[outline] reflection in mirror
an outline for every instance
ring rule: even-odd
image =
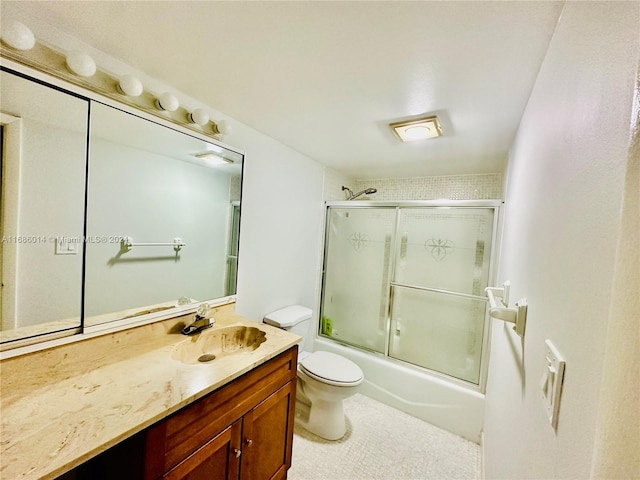
[[[84,210],[87,130],[89,109],[88,100],[25,78],[3,68],[0,73],[1,157],[2,163],[0,268],[2,272],[1,325],[0,339],[4,345],[16,344],[25,338],[57,332],[73,332],[80,328],[82,280],[82,242],[76,241],[82,238],[84,227]]]
[[[88,185],[85,284],[85,327],[121,319],[150,314],[181,305],[223,297],[235,293],[235,265],[238,237],[237,233],[242,165],[242,155],[201,139],[93,101],[91,113],[90,154]]]

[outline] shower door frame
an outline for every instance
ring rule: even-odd
[[[383,358],[388,361],[400,364],[407,368],[420,370],[419,371],[461,386],[485,394],[489,360],[491,331],[491,320],[485,307],[485,312],[479,380],[478,384],[395,358],[389,355],[392,321],[391,315],[393,303],[392,290],[394,286],[397,250],[399,246],[397,240],[400,224],[400,216],[397,212],[402,208],[418,208],[423,207],[448,209],[460,207],[467,208],[490,208],[494,210],[492,230],[492,245],[489,265],[488,286],[495,285],[497,276],[502,225],[501,207],[505,203],[499,199],[494,200],[422,200],[400,201],[367,201],[363,200],[343,201],[326,201],[324,219],[324,238],[322,248],[322,266],[318,299],[318,319],[314,337],[320,337]],[[364,347],[341,341],[321,333],[324,294],[325,288],[328,238],[329,232],[327,228],[331,207],[363,209],[374,208],[394,208],[396,212],[394,232],[390,246],[390,253],[394,261],[390,262],[386,290],[385,348],[384,354]],[[463,297],[471,297],[478,298],[468,294],[444,291],[442,289],[424,288],[424,290]]]

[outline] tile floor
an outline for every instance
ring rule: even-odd
[[[357,394],[345,400],[344,404],[347,421],[347,434],[341,440],[334,442],[327,441],[296,426],[294,437],[292,466],[288,475],[289,480],[450,480],[480,480],[480,446],[363,395]]]

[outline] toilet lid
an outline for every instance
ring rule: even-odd
[[[300,361],[299,365],[304,372],[321,380],[326,380],[328,383],[341,385],[356,384],[361,382],[363,378],[363,373],[359,366],[346,358],[339,355],[324,351],[317,351],[307,356]]]

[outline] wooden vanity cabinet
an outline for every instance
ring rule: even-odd
[[[286,479],[291,460],[294,425],[298,346],[293,347],[148,428],[121,442],[72,470],[58,477],[57,480],[131,480],[154,479],[222,480],[231,479],[255,480]]]
[[[291,458],[295,412],[297,350],[296,346],[174,414],[148,430],[145,435],[145,479],[159,479],[168,480],[183,479],[196,480],[203,479],[214,480],[233,479],[256,480],[285,479],[291,463]]]

